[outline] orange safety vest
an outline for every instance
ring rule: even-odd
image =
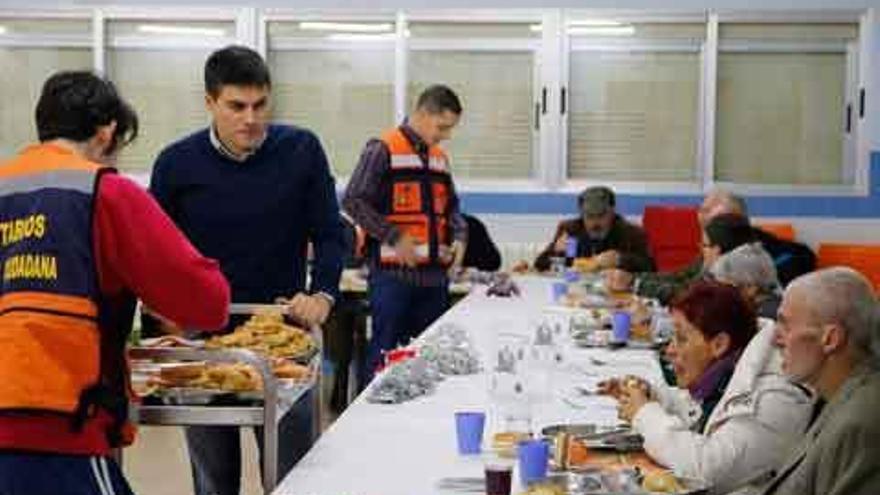
[[[390,151],[390,168],[388,174],[390,185],[389,200],[383,211],[388,222],[396,226],[401,233],[413,237],[417,243],[417,260],[420,265],[439,264],[439,249],[450,245],[450,201],[452,185],[447,156],[440,146],[431,146],[428,151],[428,160],[424,162],[400,128],[396,128],[384,133],[381,138]],[[393,247],[382,244],[379,249],[380,263],[384,265],[399,265],[400,261]]]
[[[107,434],[112,447],[128,442],[127,407],[128,374],[124,356],[124,347],[131,321],[127,329],[115,326],[126,319],[102,309],[92,237],[94,197],[102,173],[112,172],[50,143],[29,147],[24,153],[0,167],[0,325],[0,377],[0,412],[58,413],[70,416],[74,430],[95,414],[95,407],[104,407],[114,418],[114,429]],[[112,319],[115,328],[106,327]]]

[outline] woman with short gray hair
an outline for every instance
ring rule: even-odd
[[[714,262],[709,268],[709,273],[715,280],[737,286],[746,298],[754,303],[758,316],[775,319],[781,299],[781,288],[773,260],[758,242],[742,245],[723,255]]]

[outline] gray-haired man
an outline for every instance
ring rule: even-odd
[[[880,408],[880,366],[878,362],[878,342],[880,330],[880,307],[870,284],[863,276],[849,268],[835,267],[812,273],[795,280],[786,290],[779,313],[776,339],[783,352],[783,371],[794,380],[815,389],[827,404],[807,433],[802,443],[792,454],[764,493],[778,495],[869,495],[880,493],[880,422],[877,415]]]

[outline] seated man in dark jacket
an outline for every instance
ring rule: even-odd
[[[485,225],[476,217],[461,213],[467,224],[468,238],[463,263],[463,267],[468,268],[474,268],[481,271],[490,272],[497,271],[501,265],[501,256],[498,249],[492,240]]]
[[[599,269],[618,268],[631,272],[649,272],[654,270],[654,263],[649,253],[646,235],[641,228],[629,223],[615,211],[615,195],[608,187],[590,187],[578,196],[578,205],[582,216],[561,222],[558,226],[553,240],[534,262],[535,270],[544,271],[550,268],[551,258],[565,256],[569,237],[577,240],[576,258],[594,257]]]
[[[780,282],[784,286],[800,276],[813,271],[816,267],[816,257],[812,250],[804,244],[779,238],[770,233],[759,228],[754,228],[754,235],[774,261]]]

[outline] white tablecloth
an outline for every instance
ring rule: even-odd
[[[439,383],[434,393],[399,405],[368,404],[363,393],[322,436],[305,458],[289,474],[274,493],[289,495],[408,495],[447,494],[435,486],[443,477],[482,477],[484,461],[480,456],[466,457],[457,455],[454,416],[455,411],[481,410],[489,412],[488,373],[462,377],[451,377]],[[657,381],[661,374],[654,351],[565,348],[563,370],[555,374],[548,400],[535,408],[533,424],[538,430],[545,425],[563,422],[616,423],[615,403],[607,397],[577,397],[571,391],[575,384],[590,386],[603,377],[633,374]],[[487,298],[484,288],[479,288],[454,307],[432,326],[429,332],[446,323],[457,324],[468,330],[475,345],[484,358],[493,356],[500,334],[530,335],[542,317],[542,308],[550,302],[550,280],[536,277],[516,279],[524,294],[519,298]]]

